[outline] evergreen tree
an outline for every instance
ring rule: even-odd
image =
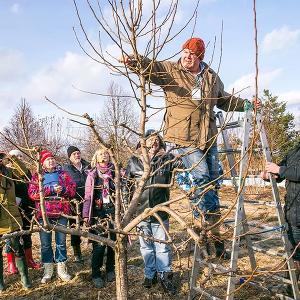
[[[279,101],[278,96],[273,96],[269,90],[264,90],[263,103],[264,107],[263,108],[264,125],[266,132],[270,148],[273,154],[273,161],[278,163],[284,156],[296,143],[300,141],[297,131],[295,129],[295,118],[293,114],[286,111],[286,101]]]

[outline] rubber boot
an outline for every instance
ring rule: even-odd
[[[74,258],[74,262],[79,263],[83,263],[83,260],[81,250],[80,244],[72,246],[73,248]]]
[[[23,251],[25,251],[25,255],[26,261],[28,268],[35,269],[39,269],[41,268],[41,264],[34,261],[32,253],[32,248],[28,248]]]
[[[18,270],[16,266],[15,259],[15,254],[13,252],[9,252],[6,254],[7,258],[7,262],[8,264],[7,269],[7,273],[8,275],[17,274],[18,272]]]
[[[26,262],[25,257],[16,257],[16,264],[18,269],[21,276],[21,280],[22,284],[25,289],[28,289],[32,287],[29,277],[28,272],[28,268]]]
[[[3,272],[3,257],[1,252],[0,254],[0,295],[1,293],[4,289],[5,289],[3,277],[4,277]]]

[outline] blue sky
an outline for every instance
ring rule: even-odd
[[[105,98],[86,95],[76,90],[74,86],[86,90],[106,93],[110,81],[115,80],[125,91],[129,91],[128,83],[123,77],[112,75],[109,69],[90,60],[81,50],[75,38],[72,28],[74,26],[80,32],[79,24],[72,0],[21,0],[17,1],[0,0],[0,108],[2,112],[0,128],[4,127],[22,96],[30,103],[35,113],[43,116],[63,113],[42,99],[47,96],[65,108],[78,113],[87,112],[93,114],[100,111]],[[257,0],[257,12],[259,55],[259,90],[270,89],[273,94],[288,102],[288,108],[296,115],[298,124],[300,117],[300,88],[299,83],[300,23],[299,18],[300,0]],[[216,52],[212,65],[216,70],[220,53],[220,39],[222,20],[224,25],[223,33],[222,58],[219,73],[227,91],[240,90],[250,86],[242,92],[241,96],[249,98],[253,93],[255,67],[254,62],[254,36],[252,0],[201,0],[194,36],[202,37],[208,46],[205,61],[210,60],[214,38],[217,37]],[[80,10],[86,29],[94,42],[96,40],[99,27],[91,15],[84,0],[80,0]],[[195,0],[181,0],[178,11],[174,32],[180,28],[191,14]],[[163,59],[179,50],[182,44],[191,34],[190,26],[164,50],[159,58]],[[102,48],[115,57],[119,57],[119,51],[108,38],[103,35]],[[110,23],[111,19],[106,0],[99,0]],[[162,115],[160,114],[147,127],[157,127]],[[145,16],[149,11],[151,0],[144,0]],[[164,15],[169,0],[164,0],[160,14]],[[140,42],[141,50],[144,42]]]

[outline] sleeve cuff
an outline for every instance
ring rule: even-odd
[[[279,171],[279,175],[281,178],[285,178],[285,175],[284,175],[286,171],[287,166],[286,168],[286,166],[280,166]]]

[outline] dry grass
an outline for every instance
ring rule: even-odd
[[[30,270],[30,274],[33,284],[33,288],[29,291],[24,291],[19,282],[19,275],[5,276],[5,281],[8,288],[0,297],[2,299],[12,300],[29,299],[47,300],[54,299],[92,299],[111,300],[115,299],[115,288],[114,283],[110,283],[100,290],[95,289],[91,282],[90,268],[91,246],[87,241],[83,241],[82,247],[85,260],[83,265],[74,264],[72,257],[71,249],[68,238],[68,249],[70,258],[68,262],[69,271],[74,276],[70,283],[65,283],[56,278],[51,283],[41,286],[40,281],[42,274],[42,270]],[[140,255],[137,241],[134,240],[129,252],[128,266],[129,280],[129,299],[157,300],[161,299],[165,300],[172,299],[187,299],[188,291],[188,283],[191,269],[192,255],[191,249],[193,245],[188,245],[185,250],[180,253],[180,259],[174,254],[173,268],[175,272],[175,280],[179,287],[177,295],[172,297],[163,293],[160,286],[158,285],[148,290],[142,287],[143,275],[143,262]],[[250,222],[275,224],[275,209],[272,207],[261,206],[257,205],[253,206],[248,203],[246,205],[246,212]],[[277,299],[268,292],[262,290],[252,285],[247,284],[241,290],[236,293],[235,299]],[[227,280],[227,276],[215,276],[205,286],[207,291],[222,298],[226,294]],[[260,269],[269,269],[278,263],[278,258],[271,257],[257,252],[256,256],[258,265]],[[224,187],[219,194],[223,204],[230,206],[234,200],[234,192],[232,188]],[[245,251],[241,251],[238,267],[241,274],[248,274],[251,272],[248,258]],[[186,235],[177,224],[171,222],[171,233],[174,237],[177,243],[185,239]],[[187,201],[183,201],[172,206],[188,220],[190,220],[191,214],[187,213],[189,206]],[[253,280],[265,286],[277,283],[268,276],[259,276]],[[39,258],[39,236],[35,234],[33,238],[34,242],[34,256]],[[263,200],[270,200],[270,191],[263,190]],[[273,248],[279,247],[280,243],[272,241],[268,241],[269,245]],[[257,199],[257,195],[247,195],[248,199],[253,200]],[[228,266],[229,262],[220,261],[223,266]],[[178,194],[178,191],[174,190],[171,195]],[[212,262],[220,262],[216,259],[212,257]],[[235,214],[231,213],[229,218],[233,218]],[[227,247],[230,247],[230,241],[227,241]],[[200,296],[195,299],[206,299]]]

